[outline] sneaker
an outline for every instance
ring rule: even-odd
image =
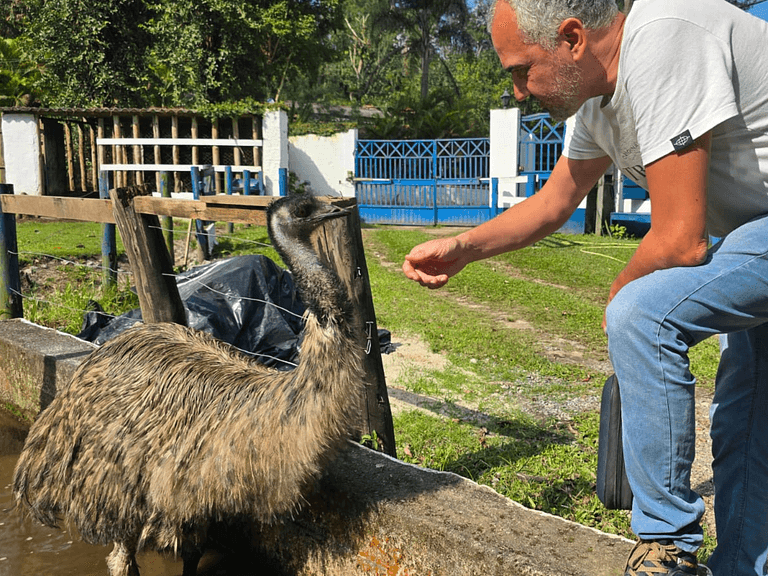
[[[711,571],[703,564],[699,564],[695,554],[683,551],[670,542],[662,540],[658,541],[646,541],[640,540],[631,551],[627,563],[624,576],[712,576]]]

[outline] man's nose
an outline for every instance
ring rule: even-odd
[[[513,90],[516,101],[522,101],[531,95],[527,89],[527,85],[519,83],[514,81],[513,86]]]

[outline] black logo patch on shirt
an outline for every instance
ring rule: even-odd
[[[687,147],[692,144],[694,140],[689,130],[686,131],[675,137],[670,140],[675,150],[679,152]]]

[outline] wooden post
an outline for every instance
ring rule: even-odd
[[[78,133],[78,159],[80,179],[80,191],[84,193],[88,191],[86,166],[85,155],[85,133],[84,129],[85,123],[77,125]]]
[[[360,417],[359,427],[363,435],[376,436],[379,442],[379,449],[391,456],[396,457],[394,430],[380,351],[377,326],[360,228],[360,218],[356,205],[351,205],[349,216],[328,221],[313,233],[311,241],[321,258],[335,270],[348,289],[354,308],[360,316],[359,320],[361,328],[359,336],[360,345],[366,352],[364,363],[365,379],[365,408]]]
[[[198,121],[196,117],[191,118],[191,138],[196,141],[199,137],[199,130]],[[195,146],[193,145],[191,150],[192,154],[192,165],[200,165],[199,154],[199,146]]]
[[[134,186],[110,190],[115,220],[120,231],[133,274],[142,313],[144,323],[174,322],[183,325],[187,324],[185,311],[177,286],[169,254],[159,227],[158,216],[137,214],[133,208],[133,197],[152,194],[148,186]]]
[[[73,138],[69,122],[63,122],[64,132],[64,139],[66,159],[66,168],[68,179],[68,192],[73,192],[75,189],[75,174],[74,163],[73,142]]]
[[[220,155],[220,146],[212,146],[212,163],[214,167],[221,164]],[[218,119],[214,119],[212,123],[211,134],[211,138],[215,139],[219,139],[219,123]],[[217,194],[219,194],[221,189],[219,185],[218,178],[215,178],[216,182],[215,189]]]
[[[141,145],[133,145],[133,164],[143,164],[143,151]],[[134,115],[132,118],[132,132],[133,138],[140,138],[141,135],[140,130],[140,121],[138,115]],[[136,184],[140,185],[144,184],[144,176],[143,172],[139,171],[135,173]]]
[[[232,117],[231,121],[232,123],[232,134],[234,139],[237,140],[240,138],[239,133],[239,122],[238,117]],[[235,146],[233,150],[234,162],[234,166],[241,166],[241,151],[239,146]]]
[[[4,214],[0,203],[0,296],[2,303],[0,307],[0,319],[15,318],[23,318],[23,309],[20,284],[15,214]],[[13,186],[9,184],[0,184],[0,194],[13,194]]]
[[[171,263],[173,267],[175,264],[174,235],[173,224],[173,218],[170,216],[164,216],[161,220],[166,246],[168,250]],[[171,198],[172,196],[170,188],[170,174],[167,172],[160,172],[160,193],[162,198]]]
[[[604,206],[605,184],[605,174],[598,180],[597,187],[596,207],[595,214],[595,233],[598,237],[602,235],[603,228],[604,212],[603,213]]]
[[[93,127],[90,124],[88,127],[90,142],[91,173],[91,190],[98,190],[99,162],[98,148],[96,144],[96,135]]]
[[[97,146],[98,164],[99,168],[106,163],[106,151],[105,146]],[[99,118],[97,128],[97,135],[99,139],[105,138],[105,122],[103,118]],[[99,182],[98,178],[101,175],[97,175],[97,178],[97,179],[94,182],[97,187]],[[113,155],[112,161],[116,162]]]
[[[261,139],[261,117],[253,116],[252,121],[252,139],[256,140]],[[257,146],[253,146],[253,166],[262,166],[262,158],[261,147]]]
[[[160,138],[160,132],[159,119],[157,115],[153,113],[152,120],[152,124],[153,138],[157,139]],[[161,150],[159,145],[153,145],[154,161],[155,164],[162,164]],[[159,172],[155,172],[156,188],[157,190],[161,190],[162,186],[161,181],[163,175]]]
[[[115,224],[107,223],[102,223],[102,242],[101,246],[102,254],[103,279],[104,285],[117,286],[117,264],[116,231]],[[109,172],[101,171],[99,179],[99,197],[102,199],[109,199]]]
[[[112,146],[113,162],[117,164],[125,164],[125,152],[122,146],[114,145]],[[114,183],[117,188],[127,184],[127,173],[120,171],[116,171],[114,177]],[[113,131],[112,138],[121,138],[122,136],[121,124],[119,116],[113,116]]]
[[[171,136],[175,139],[179,138],[179,125],[178,116],[174,115],[172,118],[171,131]],[[180,162],[180,153],[179,146],[173,144],[172,149],[172,160],[174,165],[178,165]],[[181,182],[178,172],[174,172],[174,187],[173,191],[177,192],[181,192]]]

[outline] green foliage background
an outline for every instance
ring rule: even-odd
[[[391,138],[487,136],[489,110],[499,106],[501,93],[512,88],[510,80],[500,68],[486,26],[491,0],[88,0],[6,0],[0,3],[0,106],[35,105],[54,107],[180,107],[212,111],[218,106],[253,107],[257,112],[267,102],[287,103],[293,110],[292,122],[323,131],[347,128],[340,120],[358,122],[365,136]],[[344,106],[332,116],[305,113],[309,104]],[[358,111],[367,106],[380,110],[383,116],[365,121]],[[520,103],[526,112],[538,112],[535,103]],[[743,8],[757,1],[730,0]],[[625,0],[618,3],[624,9],[631,3]]]

